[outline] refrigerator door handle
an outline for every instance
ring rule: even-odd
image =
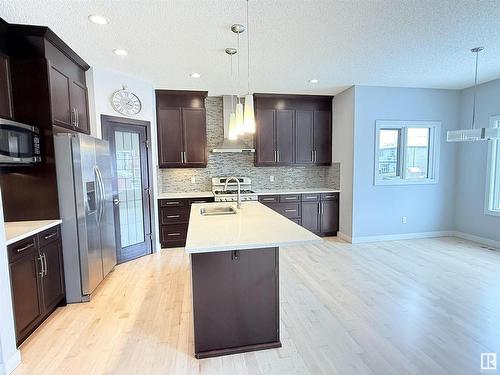
[[[104,214],[105,204],[105,190],[101,172],[99,168],[99,167],[96,166],[96,168],[100,192],[100,209],[98,218],[98,222],[100,223]]]

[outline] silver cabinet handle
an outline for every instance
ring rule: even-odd
[[[311,160],[314,164],[314,150],[311,150]]]
[[[23,247],[16,249],[16,252],[19,253],[20,253],[33,247],[34,247],[34,244],[32,243],[29,244]]]
[[[272,198],[263,198],[264,201],[273,201],[276,199]]]
[[[333,198],[336,196],[334,195],[327,195],[329,196],[325,196],[325,198]]]
[[[184,164],[185,163],[189,162],[187,160],[187,155],[185,151],[183,153],[184,157],[183,155]]]
[[[320,213],[322,216],[323,212],[323,203],[320,203]]]
[[[44,269],[44,264],[42,255],[38,255],[40,256],[36,258],[40,261],[41,269],[40,274],[39,272],[40,277],[42,277],[43,278],[45,274]]]
[[[314,161],[316,164],[317,160],[317,153],[315,149],[314,151]]]
[[[48,235],[44,236],[44,240],[47,240],[57,235],[58,232],[56,232],[58,231],[54,232]]]
[[[181,163],[184,163],[183,153],[181,150],[180,155],[181,159]]]
[[[168,215],[167,218],[180,218],[180,215]]]
[[[316,199],[319,197],[315,196],[309,196],[305,197],[305,199]]]
[[[274,160],[276,164],[277,161],[277,152],[275,149],[274,154]]]
[[[44,268],[45,276],[47,276],[48,267],[47,266],[46,254],[44,252],[42,255],[44,263]]]
[[[76,127],[79,127],[79,113],[77,109],[75,107],[76,121]]]
[[[294,209],[285,209],[285,212],[295,212],[298,210]]]
[[[166,202],[167,205],[179,204],[179,202],[177,201],[174,201],[170,202]]]
[[[176,232],[178,233],[169,233],[166,235],[171,236],[179,236],[182,234],[180,233]]]
[[[278,164],[280,161],[280,154],[279,150],[276,151],[277,159]]]
[[[294,197],[285,197],[285,200],[295,200],[298,198]]]

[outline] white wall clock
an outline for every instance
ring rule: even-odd
[[[113,93],[111,100],[112,108],[117,112],[123,115],[132,116],[138,114],[142,108],[142,104],[139,98],[133,93],[129,91],[124,86],[124,88]]]

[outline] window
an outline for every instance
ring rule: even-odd
[[[376,121],[375,173],[374,185],[414,184],[437,183],[438,177],[440,135],[440,122],[410,121]]]
[[[486,207],[485,211],[487,214],[500,216],[500,140],[489,140],[488,161],[488,171],[487,175],[488,177],[486,193]],[[500,115],[490,117],[490,127],[500,127]]]

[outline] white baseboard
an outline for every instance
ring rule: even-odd
[[[345,234],[339,231],[338,233],[337,231],[337,237],[347,242],[352,243],[352,237]]]
[[[21,362],[21,358],[20,351],[16,350],[14,354],[8,359],[6,361],[4,365],[5,374],[7,375],[13,372],[17,366],[19,366]]]
[[[428,238],[441,237],[454,236],[455,232],[453,231],[433,231],[431,232],[427,232],[409,233],[389,235],[366,236],[352,237],[351,243],[365,243],[370,242],[391,241],[400,240],[415,239]]]
[[[458,231],[454,231],[454,236],[459,238],[464,239],[481,244],[486,245],[491,247],[500,248],[500,241],[493,240],[486,238]]]

